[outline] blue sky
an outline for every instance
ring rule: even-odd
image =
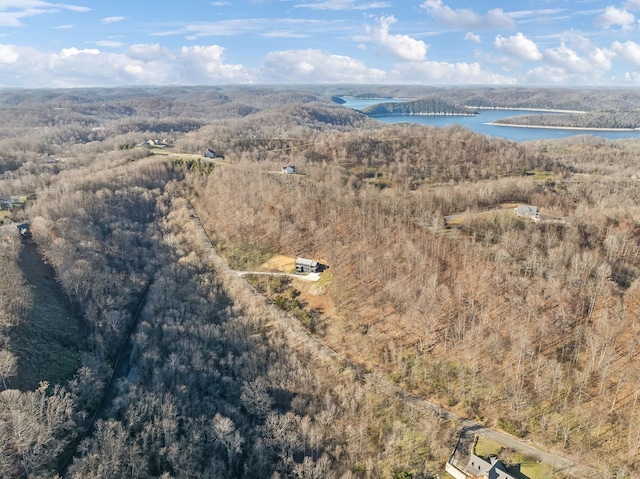
[[[0,0],[0,87],[70,87],[95,86],[197,84],[364,83],[446,85],[479,84],[483,85],[640,86],[640,0],[516,1],[425,0],[265,0],[229,1],[69,0],[69,4],[39,0]]]

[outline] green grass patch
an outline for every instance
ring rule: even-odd
[[[530,479],[547,479],[552,478],[554,473],[553,469],[550,465],[545,463],[539,462],[533,458],[527,458],[520,466],[520,471],[523,476]]]
[[[541,462],[534,458],[521,453],[504,448],[500,443],[478,435],[478,439],[474,450],[475,454],[483,458],[487,459],[491,456],[497,456],[505,465],[509,473],[518,479],[549,479],[553,477],[554,471],[552,467],[548,464]]]
[[[329,270],[325,270],[320,274],[320,278],[316,284],[319,287],[325,286],[333,282],[333,274]]]
[[[475,454],[481,457],[486,458],[493,456],[498,456],[502,448],[502,445],[494,441],[484,437],[478,435],[478,439],[475,448]]]
[[[542,181],[553,180],[556,174],[552,171],[546,170],[525,170],[522,176],[526,176],[536,181]]]
[[[268,260],[274,253],[271,249],[263,245],[257,245],[246,241],[242,241],[229,247],[224,253],[232,269],[239,270],[252,270],[257,268]]]

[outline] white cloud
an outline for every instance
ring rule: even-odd
[[[174,30],[153,33],[154,36],[189,35],[193,39],[209,36],[231,36],[257,32],[275,22],[271,19],[252,18],[250,19],[241,19],[227,20],[216,22],[196,23],[187,25],[181,28]]]
[[[472,32],[467,32],[465,35],[464,39],[470,41],[477,42],[475,43],[480,43],[481,41],[481,36]]]
[[[209,46],[184,47],[177,51],[168,51],[157,45],[136,45],[131,47],[124,53],[109,53],[94,49],[82,49],[71,47],[57,51],[43,52],[30,47],[19,47],[11,45],[0,45],[0,86],[51,87],[110,86],[128,84],[183,84],[187,85],[209,83],[250,83],[254,81],[254,73],[242,65],[231,65],[224,62],[224,48],[215,45]]]
[[[8,45],[4,45],[0,44],[0,64],[12,64],[16,62],[19,58],[19,54],[12,46]]]
[[[555,65],[547,64],[535,68],[528,71],[525,78],[523,79],[526,83],[539,84],[578,85],[595,85],[604,84],[603,80],[605,71],[597,68],[566,68],[560,65]]]
[[[122,16],[110,16],[112,17],[108,17],[102,18],[101,22],[104,24],[109,24],[119,22],[124,20],[126,18]]]
[[[74,47],[62,49],[60,55],[61,58],[66,58],[78,55],[99,55],[101,50],[95,49],[84,49],[80,50]]]
[[[2,0],[0,3],[0,26],[15,27],[19,27],[23,25],[21,19],[29,17],[39,15],[55,13],[64,10],[79,12],[87,12],[92,9],[86,7],[67,4],[52,3],[40,0]]]
[[[624,4],[625,8],[627,8],[633,10],[640,10],[640,0],[627,0]]]
[[[632,41],[628,41],[623,43],[616,41],[611,45],[611,50],[616,54],[633,63],[640,65],[640,44]]]
[[[50,5],[54,7],[77,12],[82,12],[82,13],[91,11],[92,9],[88,7],[80,6],[65,4],[60,4],[58,3],[52,4],[45,2],[33,2],[36,3],[40,3]]]
[[[582,57],[575,51],[562,42],[559,47],[545,50],[544,57],[551,65],[560,68],[569,73],[578,74],[584,74],[594,72],[594,65],[586,58]]]
[[[365,10],[387,8],[392,5],[387,2],[380,2],[358,3],[354,0],[325,0],[319,2],[300,4],[294,6],[297,8],[307,8],[315,10]]]
[[[224,63],[223,54],[225,50],[223,47],[216,45],[201,46],[197,45],[196,46],[182,47],[178,56],[178,60],[182,67],[181,72],[189,78],[189,83],[198,83],[202,81],[215,81],[229,83],[246,83],[254,81],[253,74],[247,68],[242,65],[234,65]]]
[[[124,46],[124,43],[118,41],[108,40],[99,40],[101,41],[88,42],[96,45],[102,47],[112,48],[116,48]]]
[[[334,55],[315,49],[293,50],[271,52],[267,54],[262,63],[261,70],[262,81],[273,83],[384,83],[386,75],[384,71],[369,68],[359,60],[345,56]]]
[[[137,44],[129,46],[127,52],[127,56],[133,59],[148,62],[164,58],[168,58],[171,56],[169,52],[158,44]]]
[[[497,35],[494,41],[494,46],[499,50],[511,57],[519,60],[532,61],[540,61],[543,57],[537,46],[533,41],[526,37],[521,33],[517,33],[516,35],[508,37],[504,37],[501,35]]]
[[[370,36],[370,40],[383,47],[397,57],[403,60],[412,61],[423,61],[426,56],[428,45],[407,35],[393,34],[389,34],[389,27],[398,20],[393,16],[384,16],[379,19],[381,25],[374,27],[367,26],[367,32]]]
[[[599,48],[595,48],[589,52],[589,57],[593,65],[596,69],[605,71],[610,70],[612,66],[611,59],[614,55],[613,53],[605,49]]]
[[[638,72],[627,72],[624,77],[624,81],[628,83],[635,84],[637,84],[640,80],[640,73]]]
[[[420,7],[426,9],[437,22],[447,27],[459,29],[511,29],[515,28],[515,24],[514,20],[498,8],[489,10],[485,15],[481,15],[470,9],[454,9],[443,4],[441,0],[426,0]]]
[[[499,85],[509,85],[517,83],[515,78],[505,76],[497,74],[484,70],[479,63],[454,63],[426,61],[428,62],[418,62],[395,65],[394,70],[390,76],[391,82],[396,83],[438,84],[453,85],[465,84],[484,85],[488,84]]]
[[[546,85],[553,84],[565,84],[569,79],[567,73],[561,68],[546,66],[541,66],[530,70],[527,73],[527,79],[530,83]]]
[[[635,16],[624,8],[620,9],[613,6],[608,6],[603,14],[599,15],[594,22],[595,25],[600,27],[609,28],[619,26],[624,30],[628,30],[632,28],[635,22]]]
[[[297,39],[309,37],[307,34],[299,33],[287,30],[275,30],[262,34],[263,37],[268,38],[292,38]]]
[[[549,9],[529,10],[513,11],[509,12],[509,16],[514,19],[518,19],[537,18],[549,16],[556,16],[564,13],[568,11],[567,9],[555,8],[557,9]]]

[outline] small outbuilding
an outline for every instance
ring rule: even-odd
[[[309,259],[297,257],[296,262],[296,273],[314,273],[319,272],[319,262]]]
[[[289,174],[294,174],[296,173],[296,169],[295,166],[283,166],[282,169],[282,173]]]

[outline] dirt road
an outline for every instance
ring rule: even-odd
[[[191,215],[201,236],[201,240],[205,243],[208,257],[225,286],[234,298],[244,298],[244,306],[250,308],[260,308],[264,316],[282,325],[282,329],[289,338],[290,342],[306,348],[320,359],[340,362],[344,366],[349,366],[355,370],[362,370],[357,365],[353,364],[346,358],[312,335],[294,318],[275,307],[270,301],[254,289],[218,255],[194,209]],[[462,434],[476,434],[486,437],[518,452],[535,458],[550,465],[556,470],[579,479],[590,479],[598,476],[597,472],[588,466],[580,465],[570,459],[558,454],[544,451],[539,447],[457,415],[434,403],[399,388],[373,372],[368,372],[362,375],[364,380],[374,383],[384,390],[397,396],[416,409],[434,413],[439,417],[457,423]]]
[[[281,276],[286,276],[291,278],[303,280],[303,281],[316,282],[320,279],[320,273],[311,273],[299,274],[276,272],[271,272],[249,271],[236,271],[237,274],[242,277],[248,275],[258,275]]]

